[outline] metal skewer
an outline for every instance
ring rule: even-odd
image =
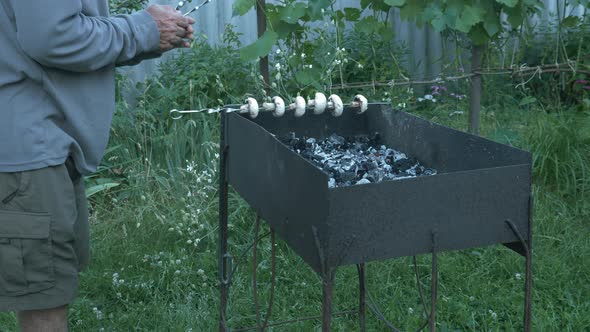
[[[341,116],[345,107],[351,107],[357,109],[358,114],[366,111],[369,103],[365,97],[358,94],[350,104],[345,105],[339,96],[331,95],[328,99],[321,93],[316,93],[315,99],[310,99],[307,103],[303,97],[297,97],[293,103],[286,105],[282,98],[276,96],[272,98],[272,102],[265,102],[261,105],[253,98],[246,98],[246,103],[238,108],[223,107],[214,109],[210,108],[195,110],[180,110],[174,109],[169,112],[172,119],[177,120],[183,117],[184,114],[197,113],[205,113],[209,114],[223,112],[229,113],[236,112],[249,114],[251,118],[256,118],[260,112],[272,112],[275,117],[280,117],[284,115],[286,111],[294,111],[295,117],[302,117],[308,109],[314,111],[314,114],[320,114],[327,110],[335,117]]]
[[[212,1],[213,0],[205,0],[205,1],[201,3],[202,4],[196,6],[186,13],[182,15],[184,16],[187,16],[192,13],[198,10],[203,6]]]

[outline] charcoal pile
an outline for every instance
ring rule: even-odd
[[[279,137],[280,141],[330,175],[329,187],[342,187],[360,184],[376,183],[381,181],[436,174],[436,170],[425,167],[419,163],[416,159],[396,150],[387,147],[381,144],[379,133],[372,136],[364,135],[345,137],[334,134],[324,139],[319,140],[314,138],[298,137],[292,132],[286,137]]]

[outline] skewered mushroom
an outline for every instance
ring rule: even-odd
[[[289,106],[289,110],[294,110],[294,113],[295,117],[300,117],[304,115],[306,111],[306,102],[304,98],[298,95],[295,99],[294,103],[290,104]]]
[[[344,105],[341,99],[338,95],[333,94],[329,97],[328,108],[330,109],[331,113],[334,117],[338,117],[342,115],[344,109]]]
[[[355,96],[354,100],[351,104],[351,106],[359,108],[359,112],[357,113],[364,113],[368,108],[368,102],[367,98],[360,94]]]
[[[308,101],[308,106],[314,110],[314,114],[318,115],[323,113],[325,110],[327,106],[327,99],[325,95],[319,92],[315,94],[315,99],[311,100]]]
[[[285,111],[285,105],[284,101],[281,97],[277,96],[276,96],[272,98],[272,102],[270,103],[263,103],[263,108],[268,111],[272,111],[274,117],[280,117],[284,115]]]
[[[240,109],[240,113],[248,113],[252,119],[256,118],[258,116],[259,110],[259,106],[257,101],[253,98],[247,98],[246,100],[246,104],[241,106]]]

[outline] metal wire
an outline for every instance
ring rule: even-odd
[[[237,270],[239,264],[253,247],[254,243],[252,243],[244,250],[243,250],[235,264],[234,264],[230,275],[229,277],[230,281]],[[257,238],[258,242],[259,241],[267,236],[272,233],[270,231]]]

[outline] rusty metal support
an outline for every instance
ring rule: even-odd
[[[534,204],[532,192],[529,201],[529,210],[528,233],[528,244],[525,257],[526,261],[525,282],[525,297],[524,320],[524,328],[525,332],[529,332],[532,331],[532,292],[533,282],[532,277],[533,269],[532,265],[533,245],[533,216],[534,212],[533,208]]]
[[[262,330],[266,329],[269,325],[269,320],[271,315],[274,302],[274,297],[276,282],[276,246],[275,233],[272,228],[270,232],[271,240],[271,287],[268,307],[265,318],[265,320],[262,326]]]
[[[526,332],[532,331],[532,259],[532,196],[528,207],[531,211],[529,223],[529,231],[527,235],[527,241],[522,235],[515,224],[511,220],[507,219],[506,222],[513,232],[516,235],[524,249],[525,253],[525,288],[524,311],[524,315],[523,330]]]
[[[358,272],[359,278],[359,327],[361,332],[366,332],[366,292],[365,269],[365,265],[366,264],[362,263],[357,265]]]
[[[257,255],[258,239],[261,219],[259,214],[256,218],[255,231],[255,238],[252,249],[252,275],[253,293],[253,297],[255,309],[256,321],[256,326],[259,331],[263,331],[261,323],[261,318],[259,302],[258,294],[257,275]]]
[[[430,324],[430,331],[432,332],[436,331],[436,308],[437,300],[438,278],[437,250],[437,237],[438,235],[435,229],[432,233],[432,265],[431,288],[431,299]]]
[[[333,289],[334,285],[335,269],[329,269],[322,277],[322,282],[323,288],[322,295],[322,332],[330,332],[331,330],[332,309],[333,301]]]
[[[219,331],[223,332],[227,331],[226,320],[227,305],[231,280],[230,274],[231,272],[231,258],[227,251],[228,225],[228,183],[226,178],[227,172],[227,162],[228,148],[226,138],[227,120],[225,111],[222,111],[220,115],[221,122],[220,127],[220,149],[219,174],[219,234],[218,255],[219,265],[218,269],[220,285]]]

